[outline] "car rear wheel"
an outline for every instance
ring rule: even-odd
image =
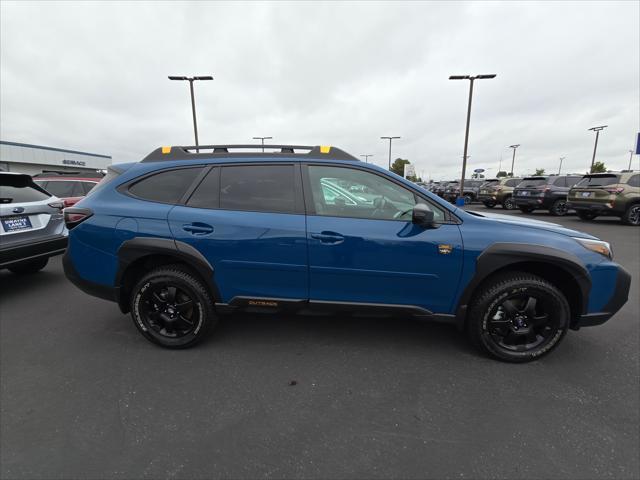
[[[493,357],[507,362],[520,363],[534,360],[547,354],[557,346],[565,335],[569,325],[570,311],[567,299],[557,287],[540,277],[524,272],[510,272],[490,280],[475,297],[470,306],[466,327],[469,338],[476,347]]]
[[[211,328],[216,324],[218,319],[214,309],[214,303],[208,290],[201,280],[182,265],[177,264],[159,267],[144,275],[136,285],[131,293],[131,314],[135,325],[146,339],[163,347],[176,349],[190,347],[203,339]]]
[[[525,206],[519,206],[520,211],[524,213],[529,213],[533,212],[534,208],[533,207]]]
[[[624,214],[622,218],[622,222],[628,225],[636,226],[640,226],[640,204],[636,204],[628,207]]]
[[[12,272],[16,274],[32,274],[37,272],[43,269],[48,263],[48,258],[43,258],[22,262],[9,266],[8,269]]]
[[[463,198],[464,198],[464,201],[465,205],[470,204],[473,200],[473,196],[468,194],[465,194]]]
[[[484,206],[487,208],[494,208],[496,204],[491,202],[483,202]]]
[[[567,201],[563,199],[557,199],[553,204],[549,210],[550,213],[555,216],[562,216],[566,215],[568,210],[567,205]]]
[[[514,210],[516,207],[516,205],[512,197],[509,197],[505,199],[502,204],[502,207],[507,210]]]
[[[578,217],[582,220],[589,221],[595,219],[598,215],[594,212],[593,212],[586,210],[577,210],[576,213]]]

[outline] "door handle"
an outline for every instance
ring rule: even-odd
[[[341,244],[344,240],[344,236],[340,234],[333,232],[323,232],[319,233],[311,233],[310,237],[318,240],[322,243],[329,244]]]
[[[183,230],[192,234],[193,235],[205,235],[213,232],[214,228],[207,224],[196,222],[197,223],[186,224],[182,226]]]

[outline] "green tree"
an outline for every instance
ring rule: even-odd
[[[598,161],[597,160],[591,168],[590,174],[591,173],[603,173],[607,172],[605,164],[602,162]]]
[[[537,168],[535,172],[535,176],[541,176],[545,174],[545,169],[543,168]]]
[[[505,171],[499,171],[496,176],[496,178],[507,177],[507,172]]]
[[[397,174],[397,175],[404,176],[404,165],[409,164],[410,164],[410,160],[398,158],[392,163],[391,167],[391,171]]]

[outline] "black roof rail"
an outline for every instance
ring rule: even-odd
[[[37,174],[33,174],[32,178],[46,177],[63,176],[76,176],[84,178],[101,178],[105,174],[97,170],[95,171],[84,172],[78,171],[49,170],[42,170],[42,172]]]
[[[189,146],[168,146],[157,148],[144,158],[141,162],[149,162],[182,160],[209,159],[213,157],[251,158],[256,157],[281,158],[295,156],[332,160],[352,160],[359,161],[359,159],[338,148],[330,146],[273,145],[250,144],[252,145],[211,145]],[[245,150],[256,150],[249,152]]]

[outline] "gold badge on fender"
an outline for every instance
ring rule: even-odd
[[[445,255],[451,253],[453,247],[449,244],[439,244],[438,247],[439,253]]]

